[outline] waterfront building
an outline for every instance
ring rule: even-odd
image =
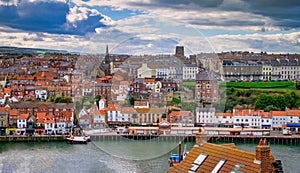
[[[261,128],[264,129],[272,129],[273,127],[272,128],[273,123],[273,120],[270,112],[263,112],[260,114],[261,118]]]
[[[218,124],[218,126],[225,127],[233,127],[233,114],[231,112],[227,112],[225,113],[218,113],[214,114],[216,115],[216,124]]]
[[[78,122],[80,126],[83,130],[91,129],[92,127],[92,119],[89,115],[85,114],[87,115],[83,115],[82,117],[78,118]]]
[[[151,125],[157,125],[162,121],[162,117],[165,113],[166,115],[166,108],[138,108],[140,109],[135,109],[134,113],[132,115],[130,120],[132,125],[133,124],[142,126]]]
[[[286,111],[271,111],[272,119],[272,125],[274,131],[276,129],[281,130],[283,125],[286,125],[288,119]]]
[[[260,113],[264,112],[262,111],[264,110],[253,111],[255,110],[247,109],[242,110],[234,109],[233,110],[233,123],[234,127],[246,127],[257,128],[261,128],[261,118]]]
[[[174,166],[171,165],[170,170],[169,168],[168,173],[179,172],[177,173],[186,172],[192,173],[201,172],[254,172],[269,173],[278,171],[282,171],[281,161],[275,160],[270,150],[270,146],[268,144],[266,140],[261,140],[256,147],[255,153],[243,151],[238,149],[233,143],[227,144],[223,144],[219,145],[205,142],[207,143],[200,144],[200,135],[197,137],[196,135],[196,144],[182,161]]]
[[[170,122],[172,127],[194,127],[195,122],[194,120],[194,116],[193,112],[189,111],[173,111],[168,114],[168,122]]]
[[[203,108],[197,107],[196,110],[196,122],[195,122],[197,126],[216,126],[218,122],[216,118],[217,118],[215,111],[215,108]]]
[[[104,128],[106,125],[105,119],[106,115],[106,112],[103,110],[100,110],[96,111],[93,115],[92,113],[93,119],[93,128]]]
[[[119,124],[119,119],[120,121],[119,117],[121,116],[121,106],[117,104],[108,104],[108,105],[104,110],[106,111],[107,119],[107,124],[112,127]]]
[[[300,123],[300,110],[287,110],[287,123],[296,123],[294,124]]]
[[[0,107],[0,127],[8,127],[8,111],[6,107]]]
[[[8,114],[9,118],[8,120],[9,122],[9,127],[17,127],[17,122],[19,114],[18,110],[16,109],[11,109],[9,112],[9,116]]]
[[[29,116],[27,112],[26,114],[20,114],[20,115],[17,121],[17,129],[18,127],[17,131],[22,134],[26,132],[27,124],[27,120]]]
[[[47,115],[46,116],[44,121],[45,133],[48,134],[56,134],[55,123],[55,116],[53,114],[49,114]]]

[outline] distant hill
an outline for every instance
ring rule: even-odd
[[[58,53],[65,54],[69,53],[68,51],[64,50],[54,50],[50,49],[34,48],[22,48],[16,47],[4,46],[0,46],[0,53],[17,54],[24,54],[22,53],[34,54],[47,53],[45,52],[52,53]]]

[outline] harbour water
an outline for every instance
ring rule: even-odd
[[[75,145],[68,144],[64,142],[43,142],[35,143],[31,142],[13,143],[0,143],[0,169],[2,173],[58,173],[62,172],[69,173],[84,173],[82,172],[93,173],[131,172],[144,173],[162,173],[167,171],[169,167],[167,160],[171,153],[177,152],[178,142],[154,141],[143,141],[127,140],[116,141],[94,141],[86,145],[79,144]],[[271,151],[276,159],[282,159],[285,173],[295,173],[300,172],[299,166],[300,154],[300,146],[271,145]],[[238,148],[254,153],[256,144],[237,144]],[[193,143],[185,143],[187,149],[192,147]]]

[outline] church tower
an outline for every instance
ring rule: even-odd
[[[101,67],[105,75],[105,76],[110,75],[111,75],[111,67],[110,63],[111,65],[110,57],[108,49],[108,45],[106,45],[106,53],[103,61],[101,65]]]

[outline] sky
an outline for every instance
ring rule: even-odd
[[[300,0],[294,0],[12,0],[11,0],[0,0],[0,46],[10,46],[67,50],[72,52],[91,53],[105,53],[107,44],[111,53],[119,53],[140,55],[149,54],[174,54],[176,46],[184,46],[186,54],[208,53],[215,52],[240,51],[278,53],[300,53]]]

